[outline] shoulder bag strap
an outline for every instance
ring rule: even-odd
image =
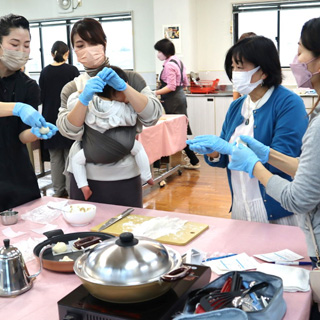
[[[179,69],[180,69],[181,77],[180,82],[180,86],[183,86],[183,64],[181,60],[180,59],[181,66],[179,66],[178,62],[175,60],[173,59],[168,62],[173,62],[178,65]]]

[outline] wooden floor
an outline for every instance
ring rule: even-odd
[[[166,179],[166,185],[160,189],[159,185],[144,192],[143,202],[145,208],[167,211],[171,211],[210,216],[228,218],[230,218],[229,210],[231,203],[231,198],[230,191],[228,186],[226,170],[219,168],[212,168],[205,163],[203,156],[199,156],[201,168],[196,170],[190,170],[182,169],[182,174],[175,173]],[[185,164],[183,156],[180,152],[171,157],[171,165],[173,166],[180,163]]]
[[[201,215],[212,216],[217,217],[230,218],[229,210],[231,203],[231,198],[227,180],[226,169],[212,168],[205,163],[203,156],[199,156],[201,168],[196,170],[191,170],[181,169],[182,174],[175,173],[166,179],[166,185],[161,188],[158,184],[151,188],[144,190],[143,205],[144,208],[166,211],[171,211]],[[171,157],[171,167],[180,164],[185,164],[184,156],[179,152]],[[39,179],[39,186],[51,183],[51,175]],[[46,195],[50,196],[53,194],[53,190],[49,188],[46,192]],[[50,169],[50,162],[45,162],[46,170]]]

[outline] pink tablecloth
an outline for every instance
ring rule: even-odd
[[[150,216],[166,216],[175,217],[192,221],[204,223],[209,225],[209,229],[196,238],[186,246],[170,246],[182,254],[193,247],[206,252],[210,255],[215,252],[231,252],[238,253],[245,252],[250,255],[281,250],[287,248],[307,258],[307,250],[303,233],[299,228],[295,227],[257,223],[179,213],[136,208],[134,214]],[[16,320],[58,320],[58,309],[57,302],[82,283],[75,274],[66,274],[49,271],[44,269],[35,282],[31,290],[15,298],[0,298],[1,318]],[[287,304],[287,311],[284,320],[309,320],[311,297],[311,292],[283,293]],[[58,225],[66,233],[82,231],[88,231],[94,226],[124,211],[125,207],[101,204],[97,204],[97,215],[91,224],[84,227],[70,227],[61,216],[51,223]],[[18,224],[10,226],[15,232],[22,231],[27,234],[11,239],[12,245],[28,238],[38,238],[40,235],[31,230],[39,228],[43,225],[23,220],[19,220]],[[48,197],[44,197],[17,208],[21,215],[50,201],[61,201],[61,199]],[[35,273],[39,267],[34,259],[26,264],[31,274]],[[0,225],[0,242],[2,247],[4,237],[2,230],[7,227]],[[212,279],[216,277],[213,273]]]
[[[162,157],[172,155],[179,151],[183,150],[186,146],[187,134],[187,125],[188,121],[186,115],[163,115],[160,119],[156,125],[151,127],[145,127],[142,132],[138,135],[138,139],[143,145],[145,149],[149,159],[150,164],[151,164]]]

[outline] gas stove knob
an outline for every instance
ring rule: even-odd
[[[81,320],[84,318],[81,315],[72,313],[67,313],[65,317],[64,316],[63,320]]]

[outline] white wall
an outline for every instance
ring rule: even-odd
[[[180,56],[187,68],[188,72],[192,71],[199,72],[207,79],[219,78],[221,83],[229,83],[224,71],[224,62],[225,54],[232,44],[232,4],[248,2],[267,2],[272,0],[145,0],[82,0],[82,6],[69,14],[59,14],[56,0],[0,0],[0,16],[11,12],[23,15],[29,20],[65,17],[83,17],[87,15],[94,15],[129,11],[133,12],[135,62],[135,70],[143,74],[150,85],[155,83],[155,73],[160,73],[163,65],[157,60],[155,51],[153,47],[155,42],[163,38],[163,25],[176,24],[181,25],[181,52]]]
[[[163,31],[163,25],[180,25],[181,53],[177,53],[177,56],[182,59],[187,68],[188,71],[197,71],[197,54],[198,48],[195,46],[197,25],[195,14],[198,0],[154,0],[154,43],[164,38]],[[162,62],[156,59],[156,69],[158,74],[162,70]],[[154,57],[156,57],[156,51],[154,51]]]
[[[135,69],[139,72],[154,72],[155,66],[154,51],[153,47],[154,41],[153,4],[152,0],[82,0],[82,6],[78,8],[71,13],[61,14],[57,4],[57,0],[0,0],[0,15],[4,15],[10,13],[19,14],[24,16],[29,20],[34,20],[73,17],[81,17],[111,13],[124,12],[133,11],[133,17],[134,46],[135,54]],[[76,5],[77,0],[73,0]]]

